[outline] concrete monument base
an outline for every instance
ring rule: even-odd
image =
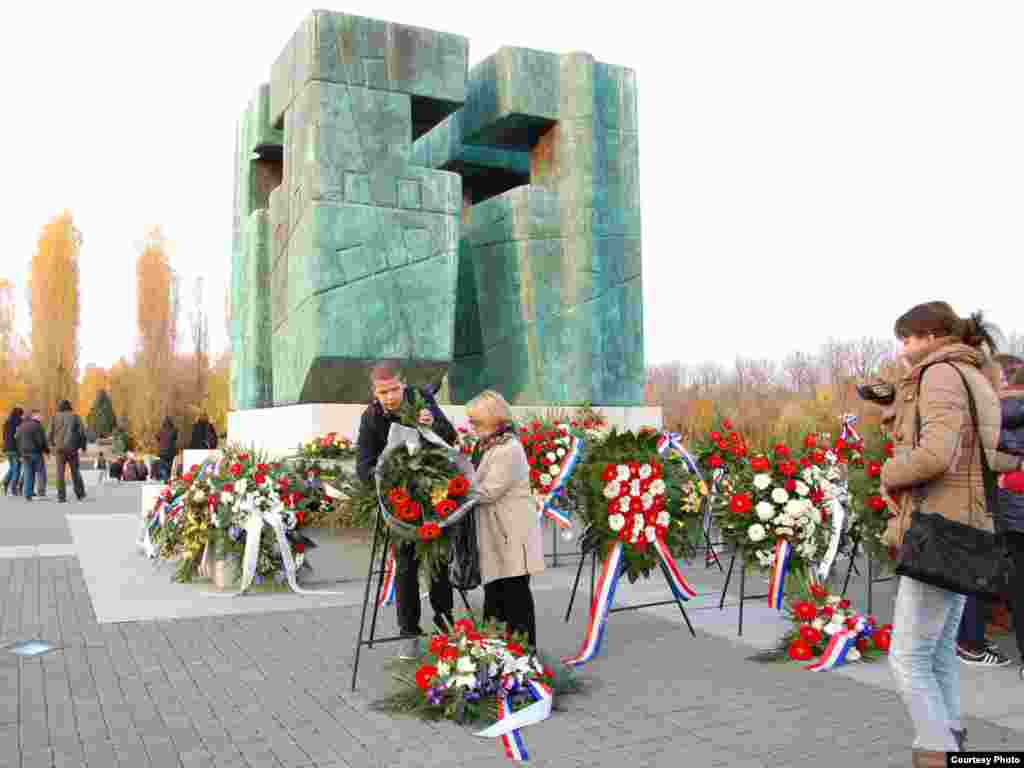
[[[356,440],[361,416],[367,404],[302,404],[279,407],[233,411],[228,414],[228,441],[265,452],[275,459],[297,453],[299,445],[331,432]],[[663,416],[661,407],[608,407],[596,406],[596,410],[603,414],[610,426],[632,430],[645,426],[662,428]],[[573,408],[554,408],[542,405],[532,406],[514,406],[513,411],[517,419],[524,420],[533,414],[545,414],[550,410],[572,414]],[[441,405],[442,409],[454,426],[468,426],[465,405]]]

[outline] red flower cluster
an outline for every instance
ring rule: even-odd
[[[560,423],[548,424],[538,421],[532,421],[530,426],[521,428],[519,438],[526,454],[530,469],[531,486],[534,493],[545,494],[549,493],[554,485],[556,473],[549,471],[552,466],[560,468],[567,454],[570,445],[569,434]],[[544,480],[545,475],[549,480]]]

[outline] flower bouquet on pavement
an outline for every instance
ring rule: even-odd
[[[892,624],[878,625],[873,615],[866,617],[855,610],[849,600],[832,594],[824,587],[814,582],[803,586],[789,603],[788,612],[792,627],[782,638],[778,647],[755,656],[760,661],[790,660],[807,663],[804,669],[821,671],[859,660],[876,661],[888,653],[891,641]]]
[[[379,711],[414,714],[428,720],[448,719],[459,723],[489,726],[476,735],[498,738],[502,750],[511,758],[523,760],[528,756],[519,729],[546,719],[551,713],[556,696],[574,692],[580,688],[568,668],[529,649],[523,636],[507,632],[503,625],[493,622],[478,624],[468,617],[455,621],[452,634],[434,634],[420,659],[389,662],[401,689],[374,704]]]
[[[393,535],[401,539],[415,542],[417,553],[426,568],[442,569],[450,562],[450,532],[476,505],[475,472],[470,459],[458,449],[448,445],[430,429],[422,427],[416,429],[392,423],[387,444],[377,464],[376,483],[380,510]]]
[[[802,469],[785,445],[780,444],[775,447],[772,458],[762,455],[751,457],[746,469],[729,477],[730,493],[722,497],[715,513],[724,538],[732,543],[744,556],[744,566],[755,565],[770,572],[768,605],[781,610],[785,583],[790,573],[802,581],[807,580],[814,562],[820,558],[828,546],[830,530],[824,508],[828,481],[819,468],[813,466]]]

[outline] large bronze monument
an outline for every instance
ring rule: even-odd
[[[401,359],[412,382],[435,383],[447,373],[451,401],[459,404],[486,387],[499,388],[513,404],[637,406],[644,402],[644,360],[635,74],[631,70],[602,63],[583,53],[560,54],[506,47],[468,71],[468,42],[460,36],[317,10],[304,21],[273,67],[270,83],[261,86],[239,122],[232,282],[233,408],[248,409],[307,403],[357,403],[367,399],[366,367],[381,356]]]

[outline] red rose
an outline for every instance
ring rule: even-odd
[[[720,442],[722,439],[721,433],[716,431],[712,431],[709,435],[710,440],[716,443]]]
[[[834,609],[831,605],[826,605],[821,608],[821,612],[823,616],[830,618],[834,615]]]
[[[889,457],[894,457],[894,444],[891,440],[884,443],[884,448],[885,454]]]
[[[298,526],[304,524],[305,514],[303,511],[297,511],[295,515]]]
[[[428,522],[419,527],[417,534],[422,541],[429,541],[437,539],[441,533],[440,527],[436,523]]]
[[[844,623],[845,627],[850,630],[855,630],[857,623],[857,618],[851,617],[846,619]]]
[[[868,464],[866,470],[867,475],[872,478],[876,478],[880,476],[881,470],[882,468],[880,462],[873,461]]]
[[[804,439],[804,445],[806,449],[811,449],[815,448],[817,443],[816,436],[813,434],[807,434]]]
[[[826,457],[823,451],[818,450],[813,453],[813,460],[815,464],[819,465],[824,462]]]
[[[636,513],[641,513],[643,510],[643,503],[640,497],[632,496],[630,499],[629,507],[631,512]]]
[[[235,462],[230,468],[230,472],[233,476],[238,477],[242,474],[243,469],[241,464]]]
[[[736,514],[746,514],[750,512],[753,506],[751,497],[747,494],[741,494],[743,493],[732,496],[730,500],[730,510]]]
[[[422,516],[422,508],[419,502],[409,501],[404,505],[396,508],[395,512],[398,517],[405,522],[410,523],[414,523],[420,520]]]
[[[876,632],[871,636],[874,644],[877,649],[883,652],[887,652],[890,650],[891,642],[891,631],[882,629],[884,630]]]
[[[257,485],[261,485],[265,483],[267,478],[265,474],[258,473],[254,475],[254,480]]]
[[[470,488],[468,480],[462,475],[457,475],[450,480],[448,486],[448,495],[453,498],[458,498],[466,495]]]
[[[726,441],[722,440],[717,443],[718,448],[723,452],[729,452],[729,445]]]
[[[784,461],[779,463],[778,470],[781,474],[787,477],[791,477],[797,473],[798,469],[796,463],[792,461]]]
[[[886,509],[886,502],[878,495],[873,495],[868,500],[869,507],[874,511],[879,513]]]
[[[793,642],[789,647],[788,654],[791,659],[797,661],[807,661],[813,657],[813,650],[809,644],[801,639]]]
[[[844,598],[839,601],[838,606],[840,609],[845,610],[849,609],[851,604],[849,600]]]
[[[784,443],[780,443],[775,446],[774,451],[777,456],[781,457],[788,458],[790,454],[788,447]]]
[[[475,631],[475,625],[471,619],[461,619],[454,622],[454,629],[457,634],[467,634],[471,631]]]
[[[448,636],[444,634],[439,634],[432,637],[430,643],[430,652],[438,656],[444,649],[448,647]]]
[[[401,488],[393,488],[387,495],[390,503],[395,507],[401,507],[406,505],[409,503],[410,499],[409,495]]]
[[[192,465],[189,470],[190,473],[195,473],[199,471],[200,467],[199,465]]]
[[[784,487],[786,491],[791,492],[795,492],[796,488],[796,481],[791,478],[784,483]]]
[[[458,649],[452,646],[448,646],[441,651],[439,657],[440,661],[452,663],[458,659]]]
[[[451,514],[455,512],[458,508],[456,503],[450,499],[444,499],[436,504],[434,508],[436,513],[440,518],[445,519]]]
[[[822,638],[822,632],[810,625],[802,625],[799,630],[800,638],[807,643],[811,645],[817,644]]]
[[[282,487],[286,488],[286,489],[290,487],[291,481],[288,476],[284,476],[280,479],[280,483]]]
[[[818,584],[810,584],[810,592],[815,599],[820,601],[826,599],[829,593],[827,589]]]
[[[753,471],[760,473],[767,472],[770,468],[770,463],[767,458],[760,456],[752,458],[750,463]]]
[[[628,463],[631,476],[635,478],[639,476],[640,462],[632,461]]]
[[[416,683],[419,688],[424,691],[430,689],[431,680],[437,676],[438,671],[436,667],[432,665],[422,665],[417,671],[415,677]]]
[[[299,542],[294,544],[293,549],[295,553],[300,554],[305,552],[305,543]]]
[[[817,609],[814,604],[806,601],[800,601],[793,606],[793,610],[795,614],[800,621],[807,622],[813,621],[817,615]]]
[[[602,479],[606,484],[616,479],[617,475],[617,469],[616,465],[612,464],[608,464],[602,474]]]
[[[818,505],[822,503],[824,499],[824,493],[820,488],[816,488],[811,491],[810,496],[811,500],[814,504]]]
[[[618,500],[613,500],[608,503],[608,515],[610,516],[621,512],[621,508]]]
[[[517,656],[522,656],[526,654],[525,648],[516,643],[508,643],[506,647],[512,653]]]
[[[721,456],[717,454],[713,454],[710,458],[708,462],[710,467],[713,469],[717,469],[722,467],[724,462]]]
[[[652,480],[658,479],[663,476],[663,472],[660,463],[656,462],[651,462],[650,464],[652,472],[651,477]]]
[[[868,647],[868,639],[864,637],[860,637],[856,640],[855,645],[858,651],[862,654],[867,651]]]
[[[186,484],[189,485],[193,484],[194,478],[193,474],[189,473],[190,474],[186,474],[182,477],[182,481]]]
[[[259,473],[263,474],[267,474],[270,468],[266,464],[260,463],[262,464],[258,464],[256,468]]]
[[[723,419],[722,423],[722,427],[727,430],[732,430],[734,427],[733,422],[729,419]]]

